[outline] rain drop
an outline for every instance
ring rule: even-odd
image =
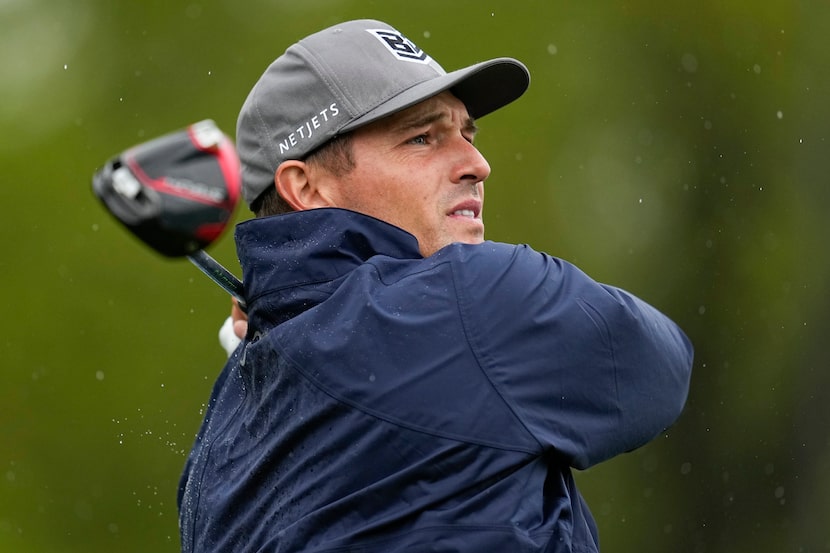
[[[687,73],[695,73],[698,68],[698,59],[693,55],[688,53],[681,56],[681,65]]]

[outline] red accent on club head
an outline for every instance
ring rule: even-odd
[[[194,235],[197,239],[206,242],[211,243],[218,239],[218,237],[222,235],[226,227],[226,223],[207,223],[198,227],[195,232]]]
[[[228,194],[227,200],[222,206],[232,212],[238,203],[241,193],[241,184],[240,161],[234,145],[223,133],[218,141],[212,141],[206,144],[201,141],[198,132],[199,123],[188,126],[187,130],[190,140],[197,149],[210,153],[216,157],[225,181]]]

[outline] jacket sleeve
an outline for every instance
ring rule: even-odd
[[[523,246],[489,243],[464,249],[463,261],[454,266],[458,298],[467,337],[485,375],[544,449],[549,449],[579,470],[647,443],[673,423],[680,414],[687,396],[693,356],[692,345],[683,332],[667,317],[643,301],[622,290],[595,282],[573,265]]]

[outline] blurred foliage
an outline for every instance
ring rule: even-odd
[[[830,549],[830,375],[824,341],[830,328],[827,187],[830,57],[824,38],[830,29],[830,3],[819,1],[599,2],[524,0],[398,2],[377,0],[235,1],[3,0],[0,4],[0,148],[3,249],[0,272],[8,306],[2,328],[3,385],[0,418],[0,552],[178,551],[175,486],[223,356],[214,336],[230,305],[222,292],[185,262],[169,261],[146,249],[113,222],[91,194],[90,176],[105,160],[130,146],[208,117],[233,136],[236,114],[250,87],[271,60],[297,38],[341,20],[372,16],[394,24],[449,69],[503,54],[524,60],[533,74],[531,89],[519,102],[481,120],[480,145],[495,171],[488,183],[488,238],[524,243],[575,262],[599,280],[623,286],[652,302],[679,322],[696,344],[697,357],[689,405],[678,423],[653,444],[577,475],[599,524],[604,552],[824,551]],[[238,272],[230,232],[211,251]]]

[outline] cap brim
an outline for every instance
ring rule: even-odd
[[[449,90],[464,103],[470,116],[475,119],[480,118],[510,103],[518,98],[527,90],[530,80],[529,70],[520,62],[512,58],[497,58],[454,71],[418,84],[401,93],[360,117],[353,120],[340,129],[340,133],[347,132],[403,110],[444,91]]]

